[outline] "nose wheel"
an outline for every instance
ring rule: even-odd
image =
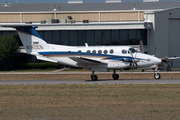
[[[156,66],[155,71],[154,78],[156,79],[160,79],[161,77],[161,76],[158,72],[157,68]]]
[[[161,75],[159,73],[155,73],[154,76],[155,79],[160,79]]]

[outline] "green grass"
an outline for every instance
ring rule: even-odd
[[[113,120],[120,119],[147,120],[157,119],[166,120],[174,119],[176,120],[180,119],[180,84],[173,84],[161,85],[157,84],[153,85],[149,84],[137,85],[131,84],[125,85],[121,85],[117,84],[117,85],[56,85],[1,85],[0,88],[0,119],[5,120],[46,120],[73,119],[77,120],[82,119],[89,120],[98,119],[102,120],[115,119]]]

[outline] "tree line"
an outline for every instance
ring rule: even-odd
[[[18,56],[18,51],[17,53],[18,47],[18,43],[13,35],[1,35],[0,38],[0,68],[2,68],[2,66],[5,70],[12,69],[13,69],[13,65],[16,61]]]

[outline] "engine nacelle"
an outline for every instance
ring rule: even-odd
[[[132,59],[123,58],[122,61],[127,62],[132,62]]]

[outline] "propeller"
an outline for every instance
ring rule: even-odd
[[[137,62],[140,62],[138,61],[140,60],[136,59],[137,53],[137,51],[135,57],[133,57],[133,55],[131,51],[130,52],[130,53],[132,57],[132,63],[131,61],[132,71],[130,72],[133,72],[134,67],[136,64],[136,69],[138,67]]]

